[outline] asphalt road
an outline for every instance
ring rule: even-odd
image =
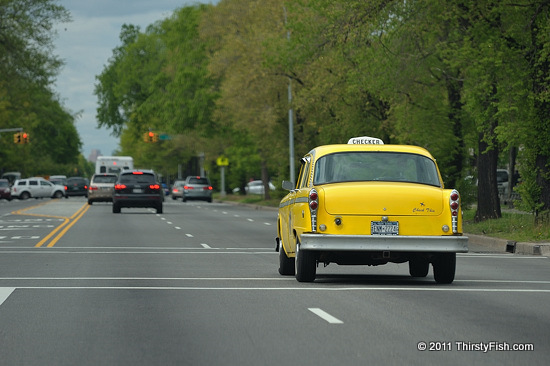
[[[158,215],[149,209],[123,209],[121,214],[112,214],[110,203],[98,203],[88,207],[83,197],[57,200],[0,201],[0,365],[365,365],[369,364],[448,365],[547,365],[550,360],[550,261],[547,257],[511,254],[474,246],[468,254],[458,254],[456,281],[450,285],[436,285],[431,272],[426,279],[409,278],[407,264],[372,267],[341,267],[334,265],[319,269],[315,283],[298,283],[294,278],[277,275],[278,259],[275,250],[276,212],[220,203],[165,201],[164,214]]]

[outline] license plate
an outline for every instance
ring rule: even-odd
[[[143,190],[140,188],[134,188],[133,191],[133,193],[143,193]]]
[[[398,235],[399,231],[399,224],[398,222],[382,221],[372,221],[371,224],[371,234],[374,235]]]

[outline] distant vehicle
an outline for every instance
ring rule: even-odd
[[[253,180],[255,181],[248,182],[246,186],[245,185],[245,190],[247,194],[256,194],[263,195],[265,190],[264,185],[262,180]],[[274,190],[277,188],[270,182],[268,182],[270,190]]]
[[[183,180],[177,180],[172,184],[171,195],[172,199],[175,200],[179,198],[183,198],[183,187],[185,183],[185,181]]]
[[[130,171],[134,169],[133,157],[128,156],[98,156],[96,162],[96,167],[95,174],[104,173],[110,173],[119,174],[123,171]]]
[[[8,180],[10,185],[12,185],[16,180],[21,179],[21,173],[19,172],[13,171],[15,172],[9,172],[3,173],[1,178],[3,179],[7,179]]]
[[[87,178],[79,177],[71,177],[67,179],[65,186],[65,190],[66,196],[87,196],[88,192],[88,186],[89,182]]]
[[[148,207],[155,208],[157,213],[163,213],[163,208],[164,192],[153,171],[137,170],[128,171],[126,170],[121,172],[115,184],[114,188],[112,213],[120,213],[122,207]]]
[[[22,199],[24,200],[32,197],[37,198],[49,197],[56,198],[61,198],[65,196],[65,187],[63,186],[54,184],[41,177],[34,177],[32,178],[16,180],[11,188],[11,197]]]
[[[5,199],[9,201],[13,200],[12,199],[11,192],[10,183],[8,179],[0,179],[0,199]]]
[[[48,180],[53,183],[65,186],[67,181],[67,177],[64,175],[51,175]]]
[[[212,202],[212,196],[213,188],[210,183],[209,179],[205,177],[195,176],[188,176],[184,182],[182,200],[184,202],[188,200],[204,200],[208,202]]]
[[[93,175],[89,185],[88,192],[88,204],[92,205],[94,201],[95,202],[103,201],[108,202],[112,202],[112,198],[114,190],[114,185],[117,180],[118,176],[113,173],[100,173]]]

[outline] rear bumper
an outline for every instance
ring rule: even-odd
[[[399,236],[367,235],[338,235],[316,234],[302,234],[300,238],[300,250],[321,251],[381,251],[404,252],[435,252],[468,253],[468,237],[464,236]]]

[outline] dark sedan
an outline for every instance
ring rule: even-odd
[[[155,208],[157,213],[163,213],[163,208],[164,192],[161,185],[159,184],[153,171],[138,170],[134,171],[127,171],[121,172],[117,181],[114,187],[112,213],[120,213],[122,207],[128,207]]]
[[[79,177],[71,177],[66,180],[65,186],[65,192],[67,197],[72,196],[87,196],[88,192],[88,188],[89,182],[87,178]]]

